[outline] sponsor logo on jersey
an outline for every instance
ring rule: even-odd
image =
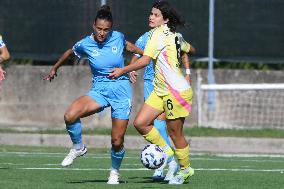
[[[173,113],[171,112],[169,112],[168,116],[167,114],[168,117],[173,116]]]

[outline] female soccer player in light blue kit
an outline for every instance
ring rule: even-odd
[[[85,95],[80,97],[74,101],[65,113],[64,118],[67,130],[73,143],[73,147],[62,162],[62,166],[66,166],[71,165],[76,158],[84,155],[88,151],[82,141],[82,128],[80,118],[82,118],[98,112],[109,106],[111,107],[112,126],[111,139],[112,148],[111,151],[111,169],[107,184],[119,184],[119,170],[125,151],[123,144],[131,109],[132,93],[128,75],[125,74],[115,80],[113,80],[108,77],[110,69],[117,67],[124,68],[124,59],[123,55],[124,49],[133,52],[142,54],[144,52],[132,44],[126,41],[123,34],[119,32],[111,30],[113,23],[112,15],[108,6],[104,5],[98,12],[93,25],[94,33],[86,37],[75,44],[72,49],[67,50],[52,68],[49,74],[45,79],[51,81],[56,75],[57,70],[67,59],[69,57],[74,54],[80,58],[85,57],[89,59],[89,63],[93,77],[93,84],[89,92]]]
[[[154,181],[159,181],[163,180],[168,181],[172,178],[178,169],[178,165],[173,157],[170,157],[165,164],[158,169],[156,169],[152,177]],[[154,89],[153,81],[154,79],[154,64],[152,60],[145,68],[144,71],[144,102],[148,98]],[[168,145],[172,146],[167,133],[166,118],[165,114],[163,112],[158,118],[154,120],[154,126],[159,132]],[[151,11],[149,18],[149,27],[154,28],[164,24],[164,19],[162,14],[156,14]],[[146,32],[141,36],[138,39],[135,44],[139,48],[144,50],[149,38],[150,32]],[[187,72],[185,76],[186,80],[190,82],[189,61],[188,55],[185,53],[183,53],[181,58],[185,68],[186,68]],[[141,57],[138,53],[132,57],[131,64],[137,61]],[[132,72],[130,75],[131,81],[134,82],[136,81],[136,73]],[[168,172],[164,177],[164,169],[168,164]]]

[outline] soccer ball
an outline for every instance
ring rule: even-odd
[[[149,144],[144,147],[144,148],[141,152],[141,161],[144,166],[149,169],[156,169],[162,166],[165,161],[166,157],[165,153],[163,151],[158,145],[154,144]]]

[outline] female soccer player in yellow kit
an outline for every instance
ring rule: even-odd
[[[180,59],[181,52],[190,53],[193,49],[190,44],[185,41],[176,31],[176,27],[180,25],[184,25],[176,11],[172,8],[168,2],[164,1],[157,1],[152,7],[152,14],[163,16],[164,24],[151,30],[148,41],[144,50],[143,56],[134,63],[122,68],[116,68],[111,70],[112,73],[108,76],[115,78],[125,73],[143,68],[150,63],[153,58],[155,66],[154,90],[144,104],[136,117],[134,121],[134,125],[140,134],[148,141],[162,147],[168,156],[176,155],[181,169],[169,182],[169,184],[182,184],[188,180],[194,173],[194,169],[190,167],[189,156],[189,145],[184,136],[183,131],[183,126],[185,118],[190,114],[192,105],[192,90],[189,83],[184,77],[179,65],[180,65],[179,58]],[[175,152],[166,142],[161,136],[156,128],[152,124],[153,120],[159,116],[159,115],[165,111],[167,125],[169,134],[175,146]]]

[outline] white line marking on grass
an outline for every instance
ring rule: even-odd
[[[191,160],[195,160],[210,161],[227,161],[242,162],[276,162],[274,163],[280,162],[278,163],[284,162],[284,158],[283,160],[263,160],[247,159],[228,159],[212,158],[191,158]],[[231,158],[233,158],[232,156]]]
[[[24,155],[65,155],[65,153],[52,153],[38,152],[0,152],[0,154],[9,154]]]
[[[232,169],[214,168],[197,168],[194,170],[199,171],[221,171],[240,172],[278,172],[283,173],[284,171],[284,169]],[[95,168],[36,168],[31,167],[27,168],[17,168],[15,169],[32,170],[56,170],[73,171],[108,171],[111,169]],[[123,168],[119,170],[126,171],[146,171],[150,169],[142,168],[135,168],[137,169],[129,168]]]
[[[141,162],[140,164],[134,164],[136,163],[130,164],[123,163],[124,166],[141,166]]]
[[[275,158],[279,157],[280,158],[284,158],[284,154],[228,154],[210,153],[191,153],[192,156],[207,156],[226,157],[268,157]],[[18,152],[14,151],[16,152],[0,152],[0,155],[5,154],[9,154],[26,155],[60,155],[64,156],[69,152],[63,153],[44,152]],[[92,152],[92,156],[95,157],[109,157],[110,155],[111,154],[105,153],[100,153]],[[130,155],[129,158],[132,158]],[[197,157],[192,157],[195,158],[199,158]]]
[[[207,154],[207,156],[214,156],[212,157],[205,158],[201,157],[194,157],[190,158],[193,160],[210,161],[224,161],[245,162],[276,162],[274,163],[281,162],[279,163],[284,162],[284,159],[283,160],[265,159],[228,159],[229,158],[234,158],[239,157],[237,158],[247,157],[254,158],[252,157],[258,158],[262,157],[273,158],[284,158],[284,156],[284,155],[266,155],[246,154]],[[67,153],[58,153],[38,152],[0,152],[0,156],[3,157],[3,156],[16,155],[22,157],[31,157],[31,156],[40,158],[44,156],[44,157],[57,158],[64,158],[66,154]],[[99,159],[110,159],[110,155],[105,153],[101,154],[94,154],[90,153],[86,155],[85,154],[84,158]],[[127,156],[123,158],[125,159],[139,159],[139,158],[138,154],[137,156]],[[224,156],[224,159],[219,158]]]
[[[212,169],[204,168],[198,168],[194,170],[203,171],[224,171],[239,172],[278,172],[282,173],[284,170],[284,169],[231,169],[215,168],[210,168]]]
[[[62,158],[66,156],[68,154],[66,153],[47,153],[29,152],[0,152],[0,155],[1,157],[9,155],[16,155],[21,157],[30,156],[36,156],[43,157],[41,156],[48,157],[62,157]],[[105,154],[107,155],[101,154],[88,154],[83,156],[86,158],[101,159],[111,159],[110,154]],[[127,156],[123,158],[126,159],[136,159],[140,157],[138,156]]]
[[[267,157],[278,158],[276,157],[283,158],[284,156],[284,154],[250,154],[242,153],[238,154],[230,153],[225,154],[219,153],[191,153],[191,155],[202,156],[208,156],[225,157]]]
[[[0,163],[2,165],[26,165],[24,164],[20,164],[7,162],[2,162],[4,163]]]
[[[96,168],[16,168],[16,169],[33,170],[59,170],[76,171],[110,171],[110,169]],[[119,170],[128,171],[143,171],[148,170],[150,169],[144,168],[133,169],[127,168],[123,168]]]

